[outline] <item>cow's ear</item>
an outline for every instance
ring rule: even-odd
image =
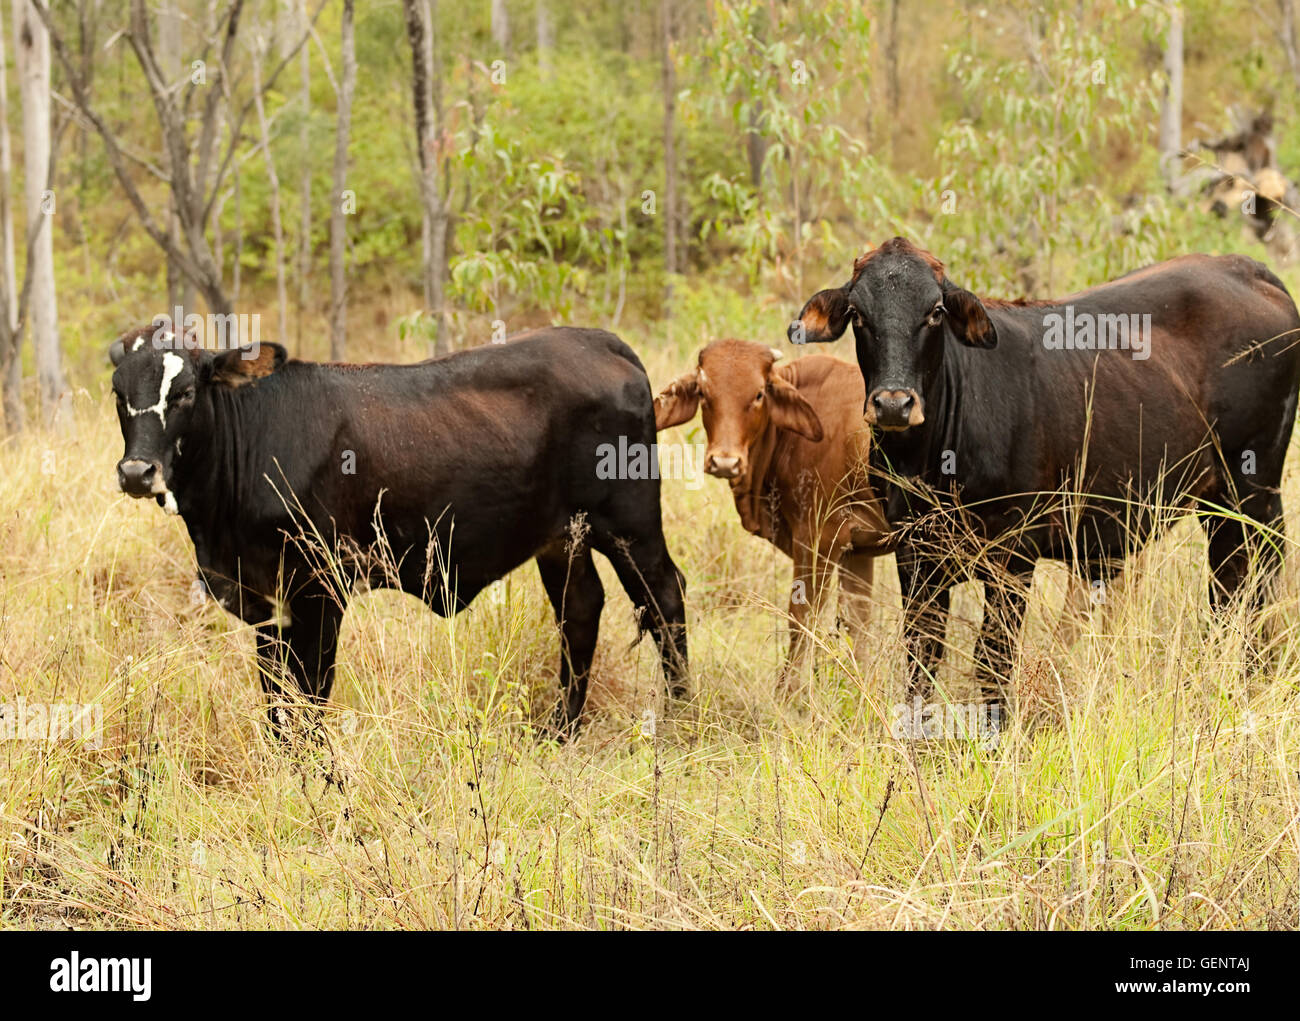
[[[125,346],[123,338],[119,337],[112,342],[108,352],[111,364],[115,367],[120,364],[125,355]]]
[[[970,347],[989,349],[996,348],[998,341],[997,330],[980,300],[972,293],[952,284],[945,279],[941,285],[949,326],[958,341]]]
[[[657,431],[681,424],[693,418],[697,411],[700,400],[700,393],[697,372],[693,371],[679,377],[662,390],[654,399],[654,405]]]
[[[832,288],[818,292],[805,304],[798,317],[787,329],[787,338],[794,343],[824,343],[836,340],[844,333],[850,318],[850,304],[845,288]]]
[[[270,375],[281,367],[287,359],[287,351],[283,346],[273,343],[260,343],[256,345],[244,345],[239,348],[215,354],[212,358],[210,368],[210,378],[212,382],[233,387],[240,386]]]
[[[785,376],[781,370],[774,370],[769,377],[767,392],[769,396],[771,420],[776,427],[793,432],[812,442],[821,442],[825,433],[819,417],[814,409]],[[787,371],[794,367],[786,366]]]

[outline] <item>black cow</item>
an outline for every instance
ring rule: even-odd
[[[1266,267],[1246,257],[1189,255],[1146,268],[1056,302],[983,301],[949,281],[939,260],[899,237],[857,259],[848,283],[813,295],[789,330],[791,340],[832,341],[852,322],[866,395],[863,417],[878,431],[871,459],[890,523],[909,523],[898,557],[913,691],[923,692],[940,658],[950,587],[962,572],[985,581],[986,612],[975,656],[985,698],[995,702],[1010,670],[1035,561],[1044,556],[1078,563],[1095,586],[1103,582],[1168,519],[1154,504],[1196,509],[1208,536],[1211,602],[1218,607],[1241,589],[1254,555],[1264,583],[1280,567],[1282,508],[1279,486],[1300,388],[1300,316],[1284,286]],[[973,573],[961,547],[963,534],[978,552]],[[1254,606],[1262,597],[1263,583],[1250,592]]]
[[[682,576],[670,557],[662,534],[658,478],[602,478],[597,465],[605,444],[654,444],[655,416],[648,377],[634,352],[610,332],[573,328],[542,329],[506,345],[491,345],[412,365],[342,365],[286,360],[285,349],[274,343],[219,352],[186,349],[161,330],[145,327],[125,334],[112,344],[113,388],[126,449],[117,471],[121,489],[134,497],[150,496],[183,518],[195,546],[201,578],[223,606],[257,629],[260,673],[272,701],[286,672],[311,699],[324,700],[331,687],[341,618],[351,589],[360,581],[417,595],[442,616],[460,611],[488,584],[534,557],[562,631],[560,726],[575,729],[584,700],[604,596],[591,549],[608,557],[660,651],[666,681],[675,697],[686,696],[687,662]]]

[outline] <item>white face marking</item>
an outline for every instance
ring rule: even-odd
[[[181,357],[171,352],[166,352],[163,356],[163,374],[158,401],[154,406],[138,409],[127,403],[126,408],[128,414],[134,417],[151,413],[156,413],[159,417],[161,423],[165,429],[165,416],[168,398],[173,381],[180,374],[184,367],[184,363]]]

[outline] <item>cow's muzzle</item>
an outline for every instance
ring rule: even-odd
[[[921,397],[912,389],[882,389],[874,390],[865,404],[864,415],[867,422],[883,430],[898,431],[921,425],[924,421],[924,416]]]
[[[121,460],[117,466],[118,482],[121,490],[132,497],[139,498],[158,494],[166,491],[161,464],[158,461],[132,457]]]
[[[742,475],[745,469],[745,457],[741,455],[709,452],[705,460],[704,469],[706,473],[718,478],[733,479]]]

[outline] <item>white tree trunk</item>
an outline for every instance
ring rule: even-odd
[[[509,50],[509,24],[508,13],[505,0],[491,0],[491,31],[494,42],[503,51]]]
[[[435,59],[434,32],[436,24],[436,0],[404,0],[408,34],[412,47],[413,69],[413,99],[419,160],[420,190],[423,214],[422,223],[423,284],[426,308],[433,321],[432,353],[437,356],[446,352],[444,314],[447,255],[448,212],[439,188],[438,169],[439,92]]]
[[[341,33],[342,64],[339,90],[330,229],[331,309],[331,359],[341,362],[346,356],[347,289],[345,266],[347,232],[343,193],[346,187],[352,98],[356,79],[356,65],[354,35],[354,0],[344,0]]]
[[[5,17],[0,9],[0,285],[3,289],[0,313],[3,317],[3,324],[0,328],[0,343],[8,346],[0,348],[0,384],[3,388],[3,412],[8,431],[12,433],[23,429],[21,334],[17,330],[17,312],[18,294],[16,278],[13,214],[11,199],[12,159],[8,119],[7,62],[5,51]]]
[[[1168,188],[1174,191],[1179,174],[1179,154],[1181,150],[1181,125],[1183,90],[1183,13],[1181,3],[1175,2],[1170,5],[1170,20],[1164,55],[1164,67],[1166,78],[1161,107],[1158,142],[1160,167]]]
[[[268,177],[270,213],[274,248],[278,311],[276,340],[284,344],[287,340],[287,291],[285,265],[285,250],[281,216],[280,186],[271,147],[269,124],[266,116],[262,80],[262,61],[265,55],[258,47],[253,60],[253,82],[254,102],[260,130],[264,158]]]
[[[554,31],[547,0],[537,0],[536,17],[538,64],[543,78],[550,75],[552,64],[552,53],[554,45]]]
[[[312,221],[312,162],[308,157],[310,142],[310,122],[311,106],[310,47],[305,45],[300,49],[300,67],[302,112],[300,132],[300,145],[302,165],[300,180],[300,229],[298,271],[298,283],[297,348],[301,352],[304,320],[310,297],[311,245]],[[309,18],[305,7],[300,1],[298,5],[299,20],[302,32],[309,28]]]
[[[51,159],[51,125],[50,50],[48,33],[29,0],[13,0],[17,63],[23,112],[25,192],[29,238],[37,222],[42,224],[35,237],[30,300],[32,333],[42,411],[46,426],[59,423],[70,402],[61,362],[53,257],[54,194],[46,195]]]
[[[159,62],[169,77],[168,84],[175,84],[184,76],[186,68],[182,42],[182,16],[174,1],[160,5],[158,14]],[[176,305],[189,312],[194,302],[194,289],[175,260],[168,258],[167,263],[168,314],[173,316]],[[177,249],[183,248],[180,221],[173,201],[169,201],[168,222],[168,233]],[[176,169],[178,173],[186,172],[184,167]],[[175,198],[169,194],[169,200]]]
[[[663,133],[665,176],[665,194],[663,198],[665,270],[669,277],[666,287],[665,306],[666,314],[671,315],[672,276],[678,272],[677,257],[677,169],[675,131],[676,76],[672,48],[674,36],[674,0],[660,0],[663,103]]]

